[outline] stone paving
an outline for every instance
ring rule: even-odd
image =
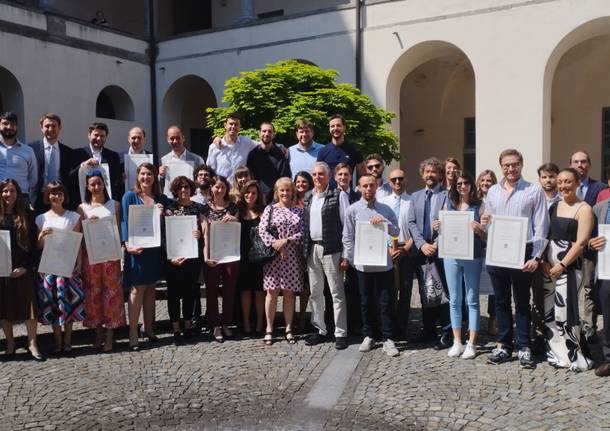
[[[521,370],[516,362],[495,366],[486,364],[486,353],[494,344],[485,339],[476,360],[453,359],[427,345],[417,346],[398,343],[402,355],[390,359],[378,348],[367,354],[357,353],[357,337],[347,351],[337,352],[330,343],[310,348],[301,342],[291,346],[278,336],[276,343],[270,348],[257,339],[241,339],[218,344],[203,336],[198,344],[174,347],[168,334],[162,334],[161,341],[139,352],[127,352],[124,333],[113,354],[99,354],[90,347],[90,334],[79,333],[75,343],[75,356],[68,358],[51,358],[40,364],[26,359],[22,349],[14,361],[0,363],[0,430],[38,429],[43,430],[300,430],[304,429],[345,430],[527,429],[533,430],[588,429],[610,429],[610,379],[597,378],[592,371],[577,374],[555,369],[541,362],[535,370]],[[341,355],[357,355],[357,364],[338,400],[324,407],[312,407],[308,395],[314,387],[337,384],[320,375],[344,359]],[[157,304],[160,319],[166,318],[165,302],[160,300]],[[41,337],[45,347],[50,348],[49,334]]]

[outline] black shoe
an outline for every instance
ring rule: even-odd
[[[310,346],[314,346],[318,344],[323,343],[326,341],[326,336],[322,335],[318,333],[316,333],[306,337],[305,341],[305,345]]]
[[[519,364],[521,368],[526,369],[533,369],[537,366],[533,359],[531,350],[526,347],[519,350],[518,354]]]
[[[336,337],[335,344],[335,349],[339,350],[343,350],[347,348],[348,346],[347,337]]]
[[[448,333],[444,332],[441,336],[438,342],[434,347],[434,349],[438,351],[446,349],[451,347],[452,345],[452,336]]]
[[[544,339],[542,336],[536,336],[533,341],[532,344],[532,351],[531,353],[536,356],[545,354],[546,350],[546,347]]]
[[[488,363],[496,365],[501,364],[510,360],[511,358],[511,353],[505,349],[503,348],[495,348],[492,352],[487,361]]]
[[[173,335],[173,341],[175,346],[179,346],[184,345],[184,339],[181,333],[179,332],[175,332]]]
[[[191,343],[195,342],[196,335],[195,331],[193,327],[189,328],[188,328],[183,331],[183,339],[185,343]]]
[[[416,337],[409,340],[412,343],[419,344],[432,342],[437,340],[437,336],[435,334],[431,333],[422,332],[417,336]]]
[[[595,332],[587,336],[586,337],[586,342],[590,345],[595,345],[599,343],[599,338],[597,334],[597,332]]]

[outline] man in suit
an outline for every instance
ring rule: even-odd
[[[51,181],[58,180],[67,185],[69,182],[69,172],[71,165],[71,159],[72,149],[59,141],[59,137],[61,130],[61,119],[57,114],[49,112],[42,115],[40,119],[40,125],[43,138],[28,144],[34,152],[36,158],[38,171],[38,180],[36,184],[36,194],[37,198],[34,204],[35,212],[38,214],[47,210],[49,206],[44,204],[42,199],[44,187]]]
[[[433,157],[420,162],[420,174],[426,186],[412,195],[408,219],[409,231],[418,252],[415,258],[419,283],[421,291],[425,282],[421,267],[426,261],[434,263],[443,283],[443,287],[447,293],[447,288],[442,261],[438,256],[438,248],[435,242],[436,234],[432,227],[433,221],[438,220],[440,210],[445,206],[448,194],[440,182],[443,174],[443,163],[438,159]],[[423,323],[423,332],[417,341],[424,342],[437,340],[436,321],[438,320],[443,330],[436,349],[450,348],[452,336],[449,312],[449,303],[435,307],[422,307]]]
[[[171,149],[171,151],[161,158],[161,165],[159,168],[160,184],[163,189],[165,182],[165,178],[168,173],[168,164],[172,161],[181,161],[190,162],[193,166],[194,169],[201,165],[205,164],[204,159],[198,155],[187,150],[185,146],[186,140],[180,128],[175,125],[171,125],[167,131],[167,141]]]
[[[596,330],[597,312],[595,305],[595,296],[594,269],[595,267],[594,258],[589,251],[585,251],[583,263],[583,287],[580,292],[579,299],[584,305],[583,321],[582,330],[588,342],[593,343],[597,342]],[[577,196],[592,207],[595,205],[599,193],[608,186],[604,183],[593,179],[589,176],[589,172],[591,165],[590,155],[584,150],[578,150],[571,155],[570,160],[570,166],[578,171],[581,176],[581,180],[580,185],[577,191]]]
[[[82,165],[92,168],[106,162],[109,166],[110,181],[112,196],[114,200],[120,200],[124,192],[124,185],[121,167],[120,157],[118,153],[104,147],[106,141],[109,133],[108,127],[105,123],[95,122],[88,127],[88,136],[89,144],[85,147],[73,150],[71,168],[69,173],[70,179],[69,184],[70,200],[75,207],[81,202],[79,186],[78,172]]]

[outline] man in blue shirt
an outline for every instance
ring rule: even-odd
[[[301,119],[296,122],[296,136],[298,141],[296,145],[292,146],[288,148],[290,168],[291,172],[294,178],[298,172],[304,171],[310,173],[313,166],[317,159],[317,156],[319,152],[324,146],[318,143],[313,140],[314,134],[314,127],[313,123],[305,119]]]

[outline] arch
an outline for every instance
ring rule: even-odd
[[[96,117],[110,119],[126,121],[134,121],[134,108],[132,100],[128,93],[120,87],[115,85],[110,85],[103,88],[98,95],[96,102]]]
[[[387,109],[397,114],[392,126],[400,138],[401,166],[406,172],[411,189],[421,184],[418,175],[418,165],[420,160],[431,155],[441,157],[454,156],[471,170],[475,170],[475,134],[474,130],[475,104],[475,76],[474,69],[467,55],[456,45],[442,41],[427,41],[415,45],[409,49],[396,60],[389,73],[386,89],[386,99]]]
[[[194,152],[207,158],[207,152],[212,136],[212,131],[206,127],[207,107],[217,107],[217,100],[213,89],[206,80],[196,75],[191,74],[183,76],[172,83],[168,88],[164,96],[161,106],[162,117],[161,119],[162,131],[174,123],[180,126],[187,140],[187,146]]]
[[[547,61],[544,72],[543,97],[543,160],[551,160],[562,165],[567,163],[571,150],[582,147],[591,153],[593,163],[591,173],[594,177],[598,177],[604,174],[602,167],[605,163],[610,162],[610,153],[604,155],[600,139],[602,104],[602,99],[608,94],[604,105],[610,106],[610,91],[604,91],[602,85],[606,86],[607,79],[595,75],[601,73],[607,77],[610,70],[610,63],[603,58],[610,56],[610,17],[600,17],[577,26],[563,36],[551,53]],[[570,106],[575,107],[578,103],[577,111],[587,115],[569,115]],[[567,92],[573,92],[578,89],[587,89],[582,94],[570,97]],[[601,59],[595,57],[600,52],[606,53]],[[592,91],[591,86],[598,85],[596,91]]]
[[[22,88],[16,76],[6,68],[0,65],[0,112],[7,111],[11,111],[16,113],[21,124],[25,124],[24,111],[24,101]],[[24,127],[19,127],[18,136],[23,141]]]

